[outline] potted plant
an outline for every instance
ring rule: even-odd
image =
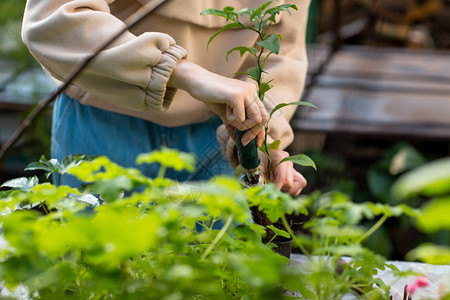
[[[236,29],[254,31],[258,37],[255,45],[247,46],[243,45],[232,48],[227,53],[226,58],[237,50],[241,57],[246,53],[254,58],[255,64],[245,72],[239,73],[247,76],[258,84],[258,95],[261,101],[264,101],[265,93],[273,87],[271,81],[265,82],[264,77],[266,64],[271,55],[279,55],[280,49],[281,35],[270,30],[278,15],[283,12],[291,13],[290,10],[298,10],[297,6],[293,4],[272,5],[275,0],[271,0],[256,8],[244,8],[238,11],[234,7],[228,6],[222,9],[207,9],[200,14],[205,15],[213,15],[225,18],[227,23],[209,38],[207,47],[222,31]],[[255,139],[245,146],[241,143],[241,139],[245,132],[236,129],[236,143],[241,164],[237,169],[237,174],[242,174],[241,181],[243,186],[248,187],[264,184],[270,181],[270,177],[276,167],[271,164],[269,152],[272,149],[278,149],[281,141],[277,140],[269,144],[267,137],[271,118],[276,111],[288,105],[307,106],[316,107],[312,104],[307,102],[280,103],[270,112],[269,119],[265,127],[265,137],[262,145],[259,149],[267,158],[267,171],[265,175],[259,168],[258,150]],[[251,207],[253,217],[255,222],[268,228],[266,235],[263,242],[275,244],[275,250],[289,257],[291,250],[291,235],[282,229],[287,224],[280,224],[281,220],[271,220],[266,214],[255,207]],[[307,156],[302,154],[284,158],[279,164],[287,161],[291,161],[299,165],[315,167],[314,162]],[[245,24],[240,20],[246,16],[250,24]]]

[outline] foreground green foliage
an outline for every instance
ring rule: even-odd
[[[388,287],[372,276],[385,267],[385,259],[364,248],[360,244],[374,229],[367,230],[357,225],[364,218],[377,218],[381,220],[404,213],[414,216],[416,212],[404,205],[394,207],[370,203],[354,205],[346,195],[335,192],[322,195],[316,193],[295,199],[277,190],[272,184],[243,190],[235,179],[219,177],[207,182],[189,183],[183,184],[164,178],[165,168],[185,169],[192,170],[195,160],[191,155],[167,149],[139,156],[138,163],[161,163],[161,173],[155,180],[143,176],[138,170],[120,167],[104,157],[71,156],[62,162],[42,158],[39,163],[30,164],[30,169],[74,175],[87,184],[82,189],[39,183],[37,177],[15,179],[4,183],[0,202],[3,243],[1,250],[0,275],[10,290],[21,284],[25,286],[32,298],[42,299],[281,299],[288,296],[285,291],[299,291],[308,299],[338,298],[346,293],[361,293],[367,298],[388,299]],[[289,260],[274,252],[270,246],[260,241],[266,229],[253,223],[247,205],[256,206],[274,222],[286,224],[284,228],[271,227],[277,234],[294,238],[294,244],[302,249],[314,267],[306,270],[288,264]],[[286,219],[287,214],[309,215],[302,233],[293,233]],[[354,256],[353,262],[343,264],[338,260],[341,255]]]
[[[317,163],[317,172],[305,169],[302,173],[308,181],[309,190],[319,189],[323,192],[333,190],[338,190],[351,195],[353,202],[378,202],[394,206],[404,203],[423,212],[420,217],[420,221],[403,216],[389,220],[371,236],[365,240],[364,245],[391,260],[416,260],[425,261],[425,258],[405,256],[409,250],[417,247],[421,244],[427,245],[431,243],[439,245],[439,249],[450,246],[450,239],[449,228],[444,226],[450,212],[449,208],[444,205],[450,203],[450,201],[445,199],[445,193],[437,194],[437,198],[444,198],[439,206],[431,205],[433,197],[420,191],[424,187],[430,185],[425,190],[438,192],[438,187],[450,187],[445,182],[450,176],[450,167],[442,158],[445,153],[434,154],[422,153],[411,144],[403,142],[398,142],[388,148],[378,160],[361,164],[368,167],[355,167],[353,159],[342,154],[327,152],[311,152],[307,154]],[[366,171],[367,182],[362,181],[360,171]],[[374,222],[369,220],[361,224],[367,226],[372,226]],[[433,166],[440,170],[421,172]],[[431,226],[436,230],[423,230]],[[405,178],[411,178],[406,185]],[[394,183],[397,191],[392,191]],[[416,174],[412,177],[407,173]],[[422,226],[424,222],[430,225]],[[432,183],[436,184],[435,190]]]
[[[417,221],[417,226],[421,231],[429,234],[437,232],[441,230],[447,233],[447,237],[450,230],[450,158],[443,158],[423,165],[403,175],[392,187],[392,197],[398,201],[402,200],[404,201],[413,198],[424,197],[428,200],[421,206],[421,214]],[[406,257],[410,260],[420,260],[428,263],[437,264],[450,264],[450,245],[437,245],[429,243],[423,243],[408,253]]]

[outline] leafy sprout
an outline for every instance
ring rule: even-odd
[[[270,28],[277,21],[276,18],[282,11],[291,14],[291,10],[298,10],[297,6],[293,4],[284,4],[270,7],[276,1],[272,0],[266,2],[256,9],[246,8],[236,11],[235,8],[228,6],[222,10],[216,9],[207,9],[200,14],[205,15],[212,15],[224,18],[228,22],[210,37],[207,44],[207,48],[214,39],[221,33],[226,30],[240,29],[253,31],[258,34],[258,40],[256,44],[259,48],[243,46],[233,48],[227,52],[226,59],[228,60],[229,55],[237,50],[242,58],[247,52],[255,58],[256,66],[251,67],[245,72],[238,72],[247,76],[256,82],[258,86],[258,96],[262,102],[266,93],[273,88],[273,85],[264,81],[264,70],[269,57],[273,54],[278,55],[281,48],[280,43],[283,37],[279,34],[269,32]],[[266,133],[263,144],[259,149],[267,156],[269,171],[267,175],[270,180],[270,175],[277,166],[273,167],[270,162],[270,150],[278,150],[279,141],[268,146],[267,137],[269,126],[269,121],[264,128]],[[284,159],[279,163],[290,161],[300,165],[316,168],[315,164],[310,158],[303,154]],[[314,105],[306,102],[279,103],[270,113],[270,119],[277,110],[289,105],[307,106],[316,108]],[[249,21],[249,25],[243,23],[241,20],[245,15]]]

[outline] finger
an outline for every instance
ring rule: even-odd
[[[233,168],[235,168],[239,165],[239,161],[237,153],[236,145],[234,141],[230,139],[228,139],[226,146],[226,157],[228,161]]]
[[[265,135],[265,129],[262,129],[257,135],[257,139],[256,143],[258,147],[261,147],[264,141]]]
[[[243,129],[241,130],[245,130],[255,126],[259,124],[263,123],[263,111],[261,111],[261,104],[262,104],[259,98],[256,98],[251,101],[246,102],[246,119],[243,123],[242,125]]]
[[[222,154],[226,157],[226,144],[228,139],[228,135],[224,128],[226,126],[222,125],[217,128],[216,133],[217,139],[219,143],[221,150]]]
[[[267,123],[269,119],[269,115],[267,111],[265,106],[264,106],[263,102],[258,99],[258,101],[257,102],[260,108],[261,115],[262,119],[262,123]]]
[[[299,195],[303,189],[304,188],[306,187],[307,183],[306,179],[298,172],[296,170],[294,173],[294,186],[295,186],[297,190],[293,193],[291,193],[292,197],[293,195],[294,197]]]
[[[226,126],[227,125],[222,125],[217,128],[216,133],[217,138],[223,155],[231,166],[235,169],[239,163],[239,160],[237,154],[236,145],[234,141],[229,137],[229,133],[225,130]],[[234,135],[234,130],[233,133]]]
[[[230,138],[235,142],[236,142],[236,138],[235,127],[234,127],[230,124],[228,123],[223,124],[225,125],[226,131],[227,131]]]
[[[226,109],[226,118],[227,123],[228,123],[234,126],[234,127],[241,126],[241,124],[238,120],[237,116],[234,114],[233,109],[229,106],[227,104]]]
[[[291,164],[287,166],[286,174],[286,178],[282,190],[291,195],[296,193],[298,189],[298,186],[295,185],[294,180],[294,173],[295,171],[293,167],[293,164]]]
[[[267,175],[268,159],[265,153],[258,151],[258,156],[260,160],[260,165],[259,167],[264,174],[268,177]]]
[[[251,141],[256,138],[259,133],[264,129],[263,125],[259,125],[249,129],[243,136],[241,140],[242,143],[245,147]]]
[[[289,188],[292,187],[293,183],[294,183],[293,176],[293,163],[289,161],[283,163],[286,165],[286,173],[285,186]]]
[[[239,130],[244,131],[260,124],[261,122],[261,116],[258,117],[258,119],[251,119],[251,118],[249,115],[248,117],[242,124],[238,124],[239,127],[237,127]]]
[[[229,101],[229,106],[232,108],[233,114],[237,120],[237,122],[241,123],[241,124],[245,121],[246,117],[245,114],[246,114],[244,105],[242,102],[237,100],[232,100],[234,101]]]
[[[281,164],[274,170],[273,175],[273,176],[271,179],[272,181],[275,185],[277,189],[281,190],[284,185],[284,184],[286,177],[286,166],[285,164]]]
[[[226,130],[226,126],[223,124],[216,129],[216,135],[218,140],[222,145],[222,141],[224,144],[225,142],[228,138],[228,134]]]

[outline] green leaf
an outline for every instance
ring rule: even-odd
[[[168,147],[160,147],[162,149],[153,151],[152,152],[138,155],[136,160],[137,164],[144,164],[158,163],[162,166],[166,167],[171,168],[177,171],[187,170],[193,172],[195,168],[196,159],[194,155],[179,151],[167,148]]]
[[[282,103],[277,105],[274,109],[273,108],[270,114],[269,119],[269,120],[276,111],[280,109],[289,105],[306,106],[312,107],[314,108],[318,108],[313,104],[309,103],[309,102],[300,101],[298,102]]]
[[[0,187],[6,187],[22,191],[29,191],[38,184],[39,180],[37,176],[34,176],[29,178],[25,177],[18,178],[6,181]]]
[[[267,228],[271,229],[276,235],[281,236],[286,238],[290,238],[291,237],[289,233],[284,230],[279,229],[272,225],[268,225]]]
[[[67,197],[69,193],[72,194],[79,194],[79,191],[77,189],[62,185],[57,187],[51,184],[47,183],[42,183],[44,184],[37,185],[30,191],[33,192],[28,194],[29,201],[33,204],[37,204],[46,201],[44,202],[52,208],[53,204]]]
[[[139,170],[132,168],[125,168],[111,161],[106,156],[101,156],[96,158],[91,161],[84,161],[77,165],[70,168],[68,173],[75,176],[80,180],[86,182],[94,182],[104,180],[112,180],[118,177],[122,176],[126,176],[131,180],[136,183],[136,186],[143,184],[147,184],[150,180],[141,174]]]
[[[81,202],[89,205],[94,207],[98,207],[100,204],[100,202],[98,198],[91,194],[75,194],[71,193],[67,195],[67,198]]]
[[[252,47],[239,46],[232,49],[227,52],[226,59],[228,62],[228,57],[231,53],[235,51],[239,51],[240,53],[241,58],[246,52],[250,52],[253,56],[256,56],[256,48]]]
[[[267,19],[265,20],[261,20],[261,22],[258,22],[256,29],[260,32],[264,32],[265,27],[268,21],[272,21]]]
[[[268,18],[273,22],[275,22],[275,16],[283,11],[287,11],[290,15],[291,13],[289,9],[293,9],[298,11],[298,9],[296,5],[292,4],[283,4],[269,9],[266,11],[264,15],[270,14],[268,15],[272,16]]]
[[[52,285],[57,284],[61,277],[67,280],[75,280],[77,277],[76,271],[73,269],[73,265],[67,262],[61,262],[63,263],[56,264],[52,267],[37,275],[31,278],[24,282],[24,286],[31,290],[42,290]]]
[[[234,28],[245,28],[245,26],[239,23],[231,23],[224,26],[211,36],[212,37],[208,40],[207,47],[208,50],[209,46],[209,45],[216,36],[222,32],[229,29]]]
[[[259,79],[261,75],[261,74],[260,70],[258,66],[254,66],[256,67],[249,68],[247,71],[247,72],[253,80],[258,81],[259,81]]]
[[[64,158],[60,164],[61,168],[59,172],[60,174],[64,174],[68,172],[71,168],[78,165],[83,162],[90,161],[92,161],[100,156],[96,155],[90,155],[78,154],[74,154],[68,156]]]
[[[280,40],[278,36],[274,34],[270,34],[266,39],[262,41],[258,41],[256,44],[260,45],[260,46],[268,49],[272,52],[276,54],[278,54],[280,49]]]
[[[56,159],[51,159],[47,160],[44,155],[40,158],[39,162],[33,162],[28,165],[24,170],[41,170],[46,172],[45,174],[47,178],[53,173],[64,174],[68,172],[71,168],[79,164],[84,161],[90,161],[94,159],[99,156],[92,155],[94,156],[89,156],[82,154],[74,154],[68,156],[64,158],[62,162],[60,162]]]
[[[244,8],[240,10],[236,13],[239,15],[243,15],[246,14],[250,15],[251,13],[250,14],[250,9],[248,8]]]
[[[47,164],[39,162],[33,162],[28,165],[24,170],[28,171],[29,170],[33,171],[36,170],[42,170],[48,172],[54,170],[56,167],[55,163],[57,163],[57,160],[55,159],[54,159],[47,161],[52,164]]]
[[[353,204],[348,202],[337,202],[339,201],[346,201],[346,195],[338,194],[337,195],[334,191],[331,197],[320,197],[324,204],[318,203],[319,207],[316,212],[317,216],[327,216],[337,220],[341,223],[344,224],[356,225],[360,222],[364,215],[372,219],[373,215],[371,212],[366,206]],[[329,200],[336,202],[325,204]],[[330,198],[332,199],[325,199]]]
[[[262,147],[259,147],[259,150],[265,154],[268,158],[270,158],[269,149],[268,150],[267,145],[268,144],[264,143],[260,146]]]
[[[222,17],[227,18],[228,16],[223,10],[215,9],[206,9],[199,14],[202,15],[213,15]]]
[[[355,238],[358,238],[364,234],[365,228],[358,226],[347,226],[325,225],[321,225],[323,226],[318,226],[310,229],[312,232],[320,236],[326,237],[341,238],[343,240]]]
[[[263,82],[260,84],[259,91],[260,94],[264,94],[268,91],[273,87],[273,85]]]
[[[446,246],[441,246],[425,243],[419,246],[406,254],[406,259],[411,261],[415,260],[419,260],[429,264],[439,264],[446,265],[450,264],[450,247]]]
[[[250,223],[252,224],[249,224],[250,229],[255,232],[261,236],[264,236],[266,234],[265,227],[261,225],[254,223]]]
[[[397,200],[403,200],[417,195],[421,195],[433,197],[450,194],[450,158],[444,158],[428,163],[401,176],[394,184],[391,191],[393,198]]]
[[[252,22],[255,18],[256,17],[261,14],[262,11],[270,5],[273,1],[274,0],[271,0],[267,2],[262,5],[258,8],[254,10],[254,12],[250,15],[250,19]]]
[[[278,150],[281,142],[280,140],[276,140],[270,144],[269,147],[270,150]]]
[[[248,202],[248,206],[257,206],[259,210],[263,211],[267,216],[271,222],[275,222],[286,214],[299,213],[307,215],[308,213],[305,207],[305,202],[300,199],[294,199],[289,195],[277,189],[274,184],[271,183],[263,186],[254,187],[245,189],[245,193],[247,194]]]
[[[228,12],[234,12],[235,8],[231,6],[228,6],[224,7],[223,11],[226,12],[230,13]]]
[[[317,170],[316,166],[313,160],[306,155],[304,154],[300,154],[298,155],[290,156],[283,159],[279,162],[277,166],[282,163],[286,161],[291,161],[296,164],[303,166],[308,166],[312,167],[316,170]]]
[[[402,215],[403,214],[405,214],[411,217],[416,217],[420,214],[416,210],[404,204],[403,204],[396,206],[392,206],[385,204],[368,202],[361,204],[366,206],[376,215],[385,215],[389,217],[393,216],[398,217]]]
[[[52,159],[46,160],[45,156],[41,156],[39,162],[33,162],[28,165],[25,169],[27,171],[31,171],[40,170],[45,171],[45,174],[47,178],[53,173],[59,173],[61,166],[57,159]]]
[[[119,176],[109,180],[99,180],[94,183],[88,187],[88,190],[96,194],[101,194],[104,201],[110,202],[119,199],[122,192],[130,190],[133,186],[132,181],[128,177],[124,176]]]
[[[418,219],[418,228],[427,233],[431,233],[436,232],[442,229],[445,230],[450,231],[450,196],[442,198],[434,199],[430,201],[423,205],[421,209],[422,213]]]
[[[236,11],[235,13],[235,8],[230,6],[225,6],[227,7],[224,7],[223,11],[219,10],[214,10],[210,11],[213,12],[210,14],[215,15],[225,17],[227,21],[230,20],[236,22],[236,16],[239,15]],[[202,13],[201,14],[202,16]]]
[[[279,38],[280,41],[282,41],[282,36],[281,35],[277,33],[272,33],[275,35]]]
[[[235,169],[234,173],[234,177],[236,178],[240,178],[246,171],[242,166],[240,163]]]

